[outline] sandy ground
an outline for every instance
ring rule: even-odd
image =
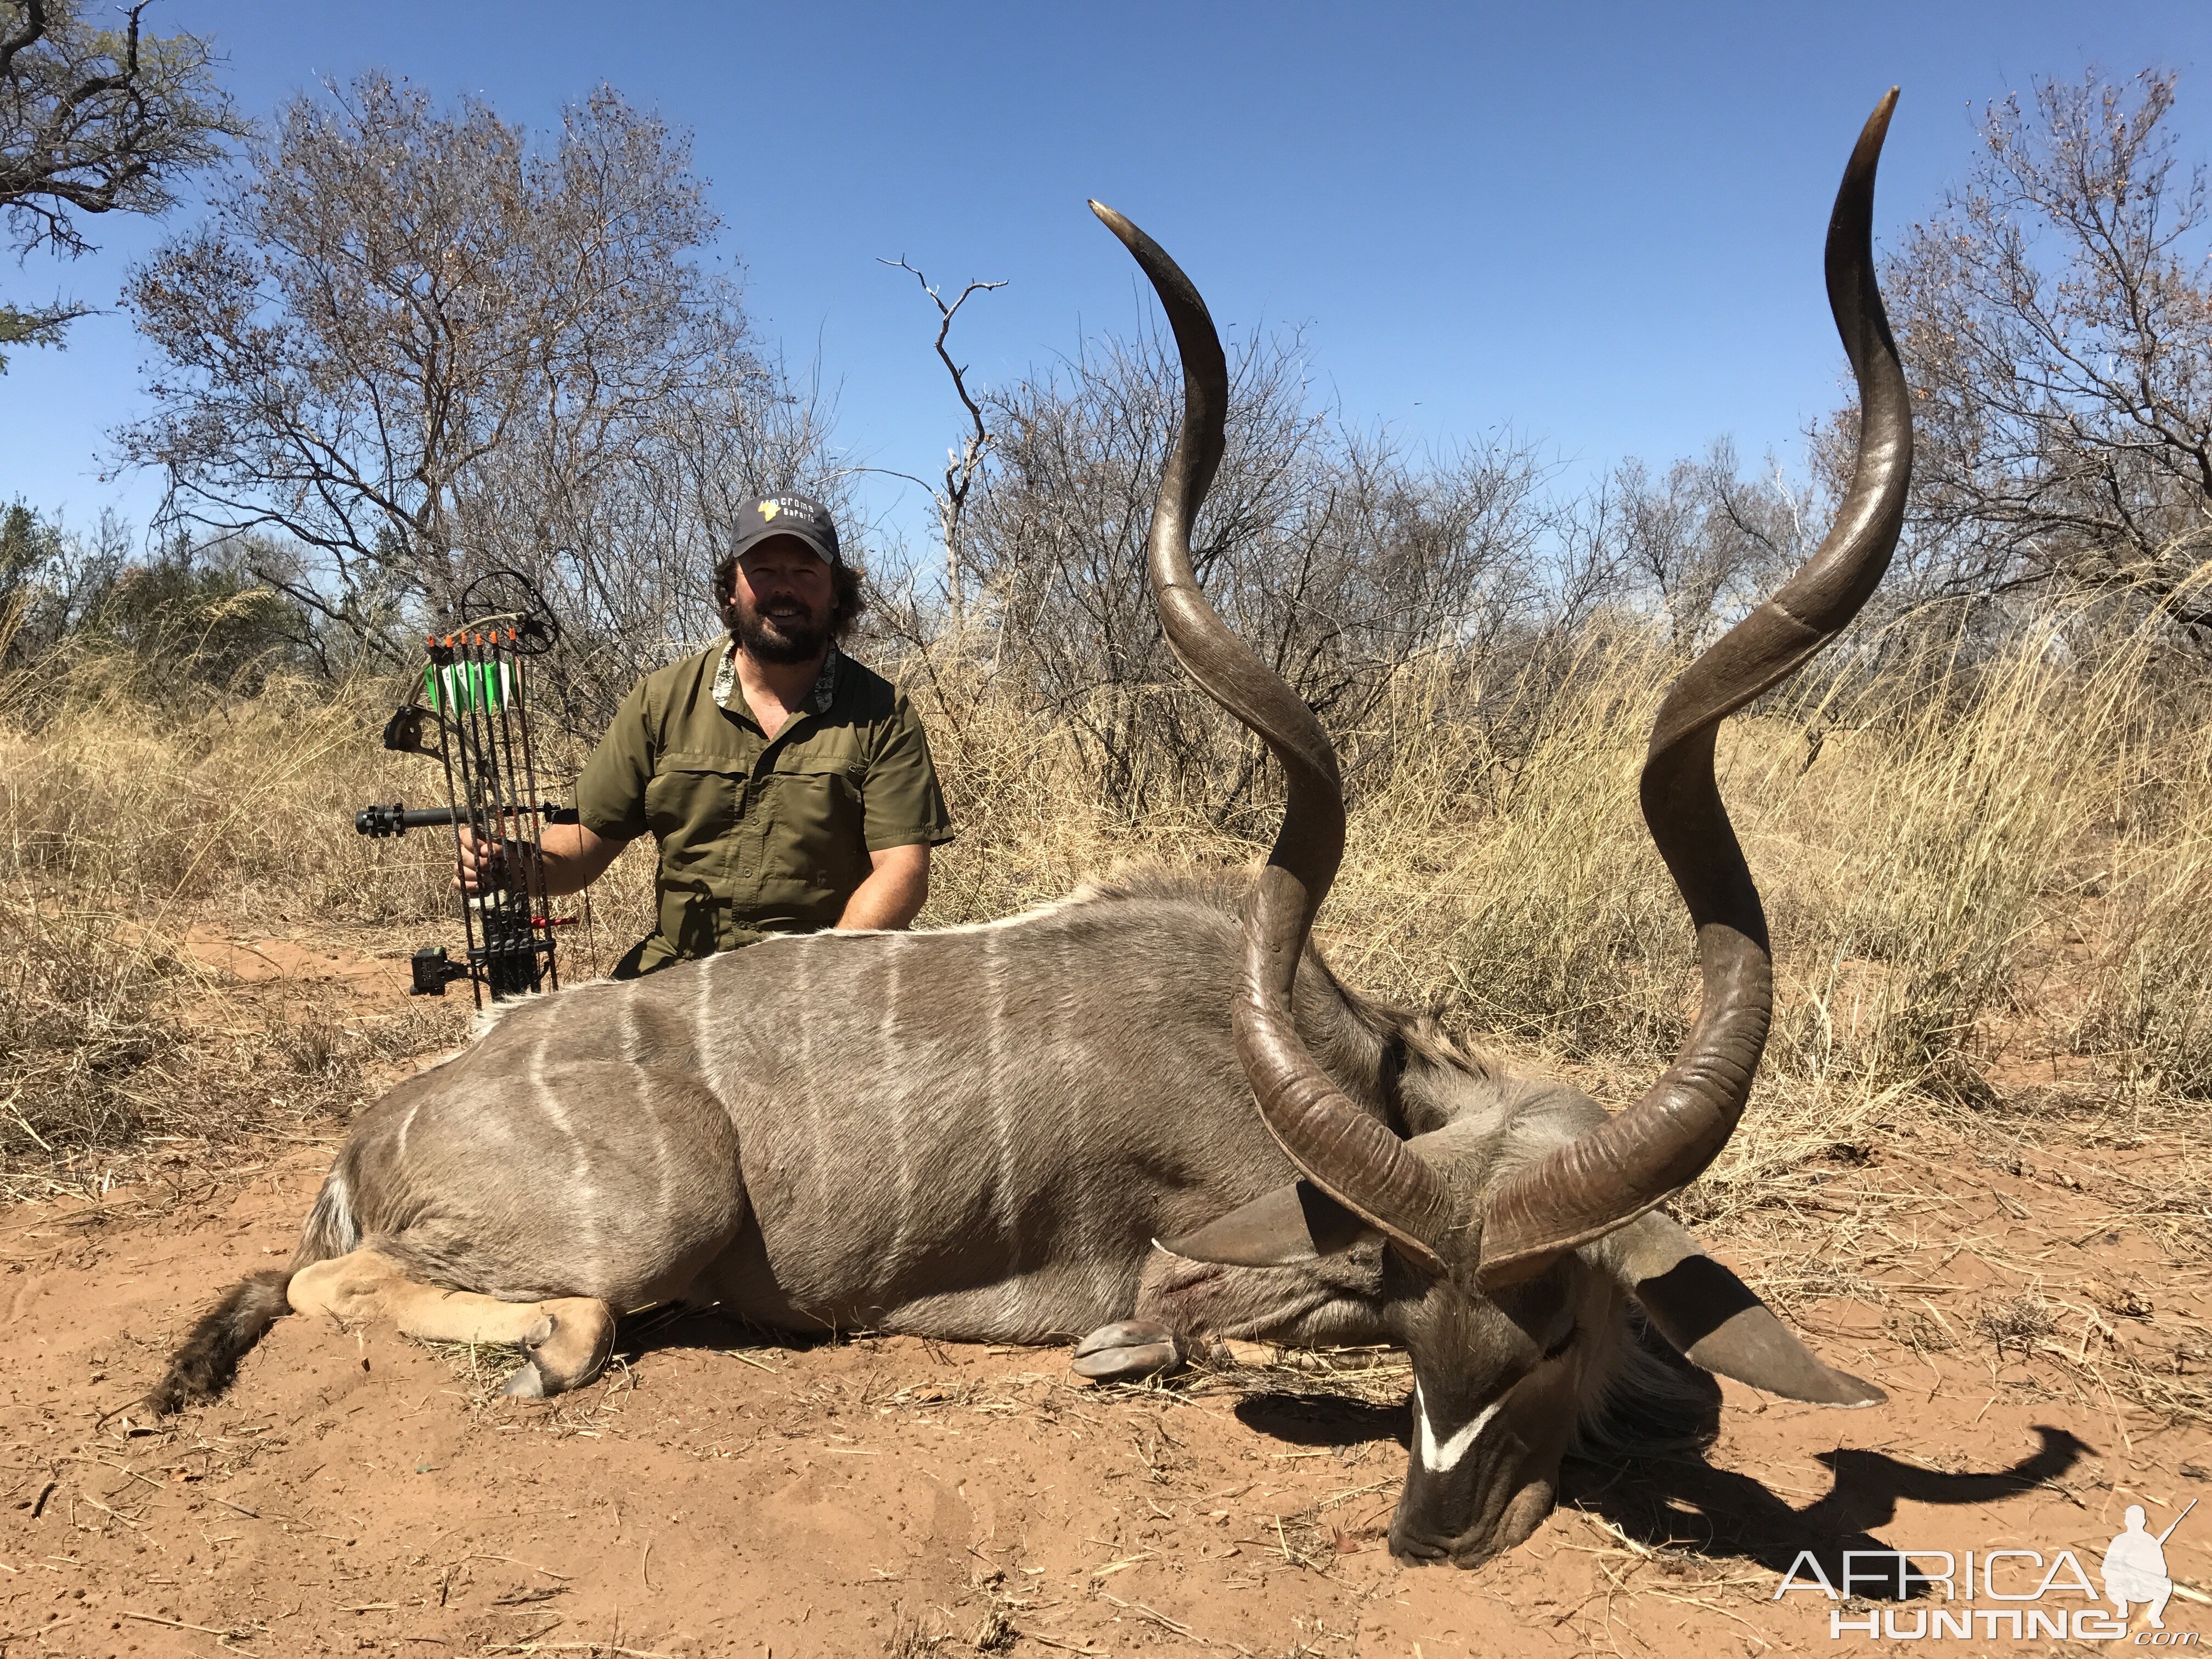
[[[1524,1547],[1476,1572],[1399,1567],[1382,1542],[1406,1465],[1407,1375],[1395,1355],[1340,1355],[1324,1370],[1276,1356],[1164,1389],[1093,1389],[1067,1374],[1065,1353],[865,1339],[794,1348],[703,1316],[631,1328],[606,1378],[563,1402],[498,1401],[491,1356],[433,1351],[385,1331],[283,1321],[221,1404],[155,1425],[130,1407],[187,1321],[223,1285],[283,1258],[340,1133],[259,1141],[244,1157],[104,1194],[0,1210],[0,1656],[239,1654],[888,1656],[1086,1653],[1443,1656],[1908,1651],[1917,1644],[1829,1626],[1882,1615],[1884,1604],[1773,1593],[1802,1549],[1839,1579],[1845,1550],[2072,1550],[2091,1575],[2131,1503],[2159,1529],[2212,1490],[2212,1434],[2200,1412],[2212,1356],[2204,1221],[2159,1201],[2172,1158],[2156,1142],[2054,1120],[2027,1146],[2016,1121],[1981,1133],[1921,1127],[1858,1148],[1754,1237],[1713,1242],[1830,1361],[1888,1388],[1887,1408],[1834,1414],[1727,1387],[1719,1439],[1705,1455],[1568,1468],[1563,1506]],[[263,942],[206,947],[242,995],[276,990],[334,1010],[395,997],[404,965]],[[2170,1631],[2212,1632],[2212,1502],[2169,1539]],[[2008,1631],[1978,1629],[1950,1651],[2013,1651]],[[2039,1569],[2014,1559],[1999,1589],[2031,1589]],[[1942,1595],[1886,1609],[1908,1630]],[[2029,1606],[2072,1610],[2085,1600],[2060,1589]]]

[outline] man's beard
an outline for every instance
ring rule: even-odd
[[[807,662],[821,653],[828,640],[828,624],[815,623],[811,617],[793,617],[787,621],[769,617],[742,605],[737,608],[733,633],[738,647],[758,661],[783,665]]]

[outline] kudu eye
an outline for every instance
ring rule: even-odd
[[[1561,1334],[1544,1350],[1541,1358],[1544,1362],[1554,1360],[1565,1352],[1580,1334],[1581,1328],[1578,1323],[1571,1322]]]

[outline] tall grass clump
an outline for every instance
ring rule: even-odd
[[[124,1146],[138,1138],[159,1115],[158,1103],[174,1090],[179,1073],[185,1036],[176,1023],[162,1018],[154,1003],[167,963],[147,961],[144,952],[119,940],[106,920],[28,902],[18,890],[0,894],[0,1178],[21,1164],[48,1163],[93,1147]]]
[[[1773,866],[1778,940],[1789,951],[1789,989],[1773,1043],[1777,1066],[1802,1076],[1841,1072],[1881,1084],[1900,1082],[1975,1097],[1982,1066],[2008,1049],[2052,1048],[2051,1006],[2032,995],[2059,939],[2077,935],[2088,947],[2077,993],[2103,966],[2088,933],[2094,866],[2105,849],[2132,732],[2153,733],[2137,719],[2147,667],[2139,640],[2095,640],[2086,660],[2068,648],[2064,619],[2051,619],[1988,656],[1967,659],[1954,641],[1875,673],[1848,660],[1822,704],[1795,712],[1827,733],[1816,765],[1747,781],[1759,837]],[[2153,743],[2171,748],[2181,736],[2169,726]]]
[[[1413,707],[1398,714],[1397,762],[1385,787],[1357,807],[1350,832],[1358,851],[1342,895],[1361,919],[1345,926],[1357,961],[1394,961],[1380,976],[1396,994],[1443,998],[1480,1030],[1575,1058],[1654,1052],[1678,1041],[1690,1008],[1680,991],[1690,962],[1688,929],[1637,813],[1637,786],[1643,744],[1675,660],[1644,631],[1591,630],[1557,662],[1537,661],[1456,707],[1436,674],[1408,688]]]
[[[254,672],[249,689],[179,684],[173,661],[78,639],[0,675],[0,1188],[11,1194],[98,1184],[105,1155],[156,1134],[222,1138],[266,1121],[272,1095],[247,1075],[270,1060],[283,1071],[322,1073],[333,1051],[328,1034],[212,1032],[205,1000],[214,978],[190,949],[196,929],[244,939],[435,915],[446,872],[396,844],[360,844],[350,811],[398,782],[373,739],[382,714],[369,686]]]
[[[2197,1100],[2212,1099],[2212,678],[2200,670],[2174,684],[2141,683],[2130,695],[2114,695],[2109,750],[2090,769],[2100,775],[2101,793],[2092,799],[2110,813],[2084,847],[2078,885],[2085,901],[2079,941],[2063,941],[2095,963],[2071,1026],[2075,1052],[2103,1058],[2153,1091]]]
[[[2005,1057],[2072,1054],[2112,1075],[2155,1073],[2164,1088],[2200,1095],[2211,1082],[2212,769],[2201,734],[2212,727],[2212,686],[2168,673],[2161,647],[2146,633],[2093,633],[2077,618],[2056,618],[1996,650],[1969,655],[1960,640],[1906,653],[1867,640],[1819,682],[1770,698],[1723,731],[1722,786],[1767,902],[1780,978],[1769,1066],[1780,1076],[1984,1097],[1983,1073]],[[1560,671],[1509,686],[1504,696],[1543,703],[1502,720],[1444,708],[1413,684],[1397,772],[1353,814],[1352,857],[1328,915],[1349,970],[1453,1001],[1475,1026],[1577,1060],[1650,1062],[1676,1046],[1695,1007],[1696,983],[1687,920],[1638,816],[1636,783],[1653,714],[1679,662],[1654,639],[1628,635],[1583,649]]]
[[[1718,744],[1723,789],[1768,904],[1779,981],[1769,1075],[1798,1084],[1847,1085],[1860,1099],[1902,1088],[1988,1104],[1987,1073],[2008,1061],[2059,1058],[2075,1076],[2123,1078],[2197,1097],[2212,1084],[2212,687],[2156,631],[2079,613],[2055,614],[1995,645],[1970,635],[1857,638],[1815,672],[1728,723]],[[1693,942],[1681,905],[1640,821],[1636,785],[1653,715],[1682,660],[1651,629],[1617,620],[1500,665],[1435,655],[1407,666],[1355,739],[1387,760],[1352,799],[1346,862],[1320,922],[1331,957],[1354,982],[1407,1002],[1442,1004],[1477,1034],[1602,1066],[1648,1072],[1678,1044],[1697,1006]],[[1115,857],[1134,853],[1211,864],[1248,861],[1263,849],[1187,804],[1118,817],[1066,734],[975,669],[908,657],[906,681],[928,718],[963,836],[943,856],[931,919],[969,920],[1050,896]],[[1231,766],[1246,734],[1223,721],[1211,766]]]

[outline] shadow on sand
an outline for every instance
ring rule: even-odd
[[[1696,1449],[1645,1451],[1629,1457],[1569,1456],[1562,1470],[1560,1501],[1601,1516],[1638,1544],[1756,1563],[1781,1575],[1808,1551],[1832,1583],[1840,1583],[1844,1551],[1886,1552],[1893,1547],[1872,1534],[1895,1522],[1900,1501],[1936,1505],[2001,1503],[2057,1480],[2094,1449],[2066,1430],[2039,1425],[2037,1447],[2005,1468],[1948,1474],[1870,1450],[1836,1449],[1816,1455],[1834,1478],[1830,1492],[1800,1509],[1752,1476],[1714,1467]],[[1257,1432],[1300,1447],[1342,1447],[1387,1440],[1406,1447],[1409,1438],[1409,1409],[1338,1395],[1269,1393],[1248,1395],[1234,1409],[1238,1419]]]
[[[673,1349],[717,1351],[760,1349],[799,1352],[852,1340],[853,1334],[830,1332],[811,1334],[775,1331],[755,1326],[712,1304],[696,1308],[677,1304],[659,1304],[623,1315],[618,1321],[614,1354],[632,1361],[644,1354]]]
[[[1842,1583],[1844,1551],[1887,1551],[1899,1546],[1874,1536],[1873,1530],[1895,1522],[1900,1501],[1935,1505],[2000,1504],[2057,1481],[2094,1449],[2064,1429],[2038,1424],[2036,1448],[2003,1468],[1958,1474],[1930,1469],[1878,1452],[1842,1449],[1816,1455],[1834,1477],[1830,1491],[1801,1510],[1751,1476],[1716,1468],[1696,1454],[1662,1454],[1625,1462],[1569,1462],[1562,1498],[1606,1517],[1630,1538],[1653,1547],[1669,1546],[1706,1556],[1741,1559],[1783,1574],[1808,1552],[1833,1583]],[[1925,1580],[1909,1584],[1912,1595],[1922,1593]]]
[[[1960,1474],[1931,1469],[1878,1452],[1841,1449],[1816,1455],[1833,1476],[1830,1492],[1800,1509],[1753,1476],[1714,1467],[1699,1451],[1717,1428],[1718,1390],[1704,1383],[1679,1404],[1689,1411],[1689,1420],[1617,1425],[1632,1443],[1644,1430],[1673,1447],[1610,1455],[1570,1455],[1561,1470],[1560,1501],[1602,1516],[1638,1544],[1754,1563],[1782,1575],[1808,1552],[1832,1583],[1840,1583],[1844,1551],[1886,1552],[1893,1547],[1872,1534],[1895,1522],[1900,1502],[1939,1505],[1998,1504],[2057,1481],[2094,1449],[2064,1429],[2038,1425],[2038,1446],[2003,1468]],[[1233,1413],[1248,1429],[1301,1448],[1342,1448],[1387,1441],[1404,1449],[1411,1444],[1408,1402],[1384,1404],[1325,1389],[1255,1391],[1238,1400]],[[694,1311],[665,1309],[623,1321],[617,1350],[629,1356],[667,1347],[804,1349],[837,1339],[763,1332],[711,1309]]]
[[[1237,1419],[1256,1432],[1302,1447],[1343,1447],[1390,1439],[1402,1448],[1410,1446],[1410,1411],[1407,1403],[1383,1405],[1332,1393],[1259,1392],[1244,1395],[1233,1408]]]

